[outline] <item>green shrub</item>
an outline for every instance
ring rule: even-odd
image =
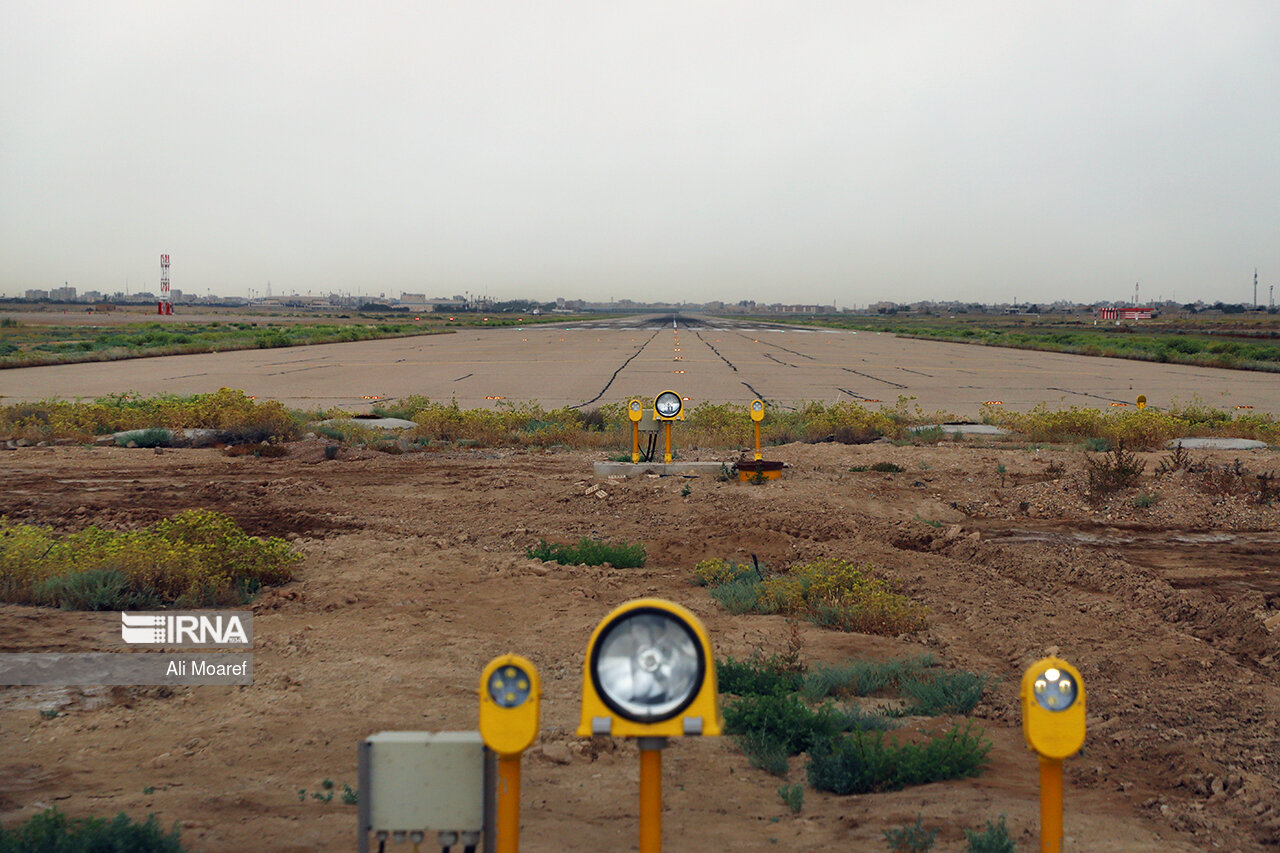
[[[157,608],[161,603],[150,590],[134,590],[128,576],[114,569],[90,569],[85,571],[67,573],[48,577],[36,584],[32,595],[35,600],[55,604],[63,609],[89,611],[134,610],[145,610]]]
[[[922,815],[918,815],[917,820],[913,823],[882,831],[889,850],[893,853],[925,853],[932,849],[938,832],[937,828],[926,829],[923,823]]]
[[[643,567],[646,561],[646,554],[643,545],[622,542],[615,544],[600,542],[584,537],[575,545],[549,544],[544,540],[539,540],[539,545],[526,548],[526,556],[532,559],[557,562],[563,565],[575,564],[597,566],[608,563],[617,568]]]
[[[933,655],[925,654],[916,658],[895,660],[886,662],[870,661],[853,661],[843,664],[815,666],[806,674],[800,691],[806,700],[816,702],[831,696],[870,696],[884,689],[898,685],[905,678],[934,665]]]
[[[1145,467],[1145,463],[1120,443],[1108,453],[1097,457],[1086,456],[1087,499],[1095,503],[1100,502],[1110,495],[1136,485]]]
[[[975,725],[970,722],[962,729],[958,724],[945,733],[920,744],[903,744],[881,731],[866,731],[817,741],[809,751],[807,773],[810,784],[817,789],[842,795],[897,790],[909,786],[980,774],[986,765],[991,743],[973,730]]]
[[[719,691],[740,696],[753,695],[779,695],[795,692],[800,689],[803,673],[790,668],[775,654],[768,660],[753,659],[739,662],[730,657],[716,664]]]
[[[0,853],[118,853],[183,853],[176,824],[171,834],[163,833],[152,814],[144,823],[136,823],[122,812],[110,821],[101,818],[71,819],[54,808],[33,816],[25,822],[9,828],[0,827]]]
[[[1104,437],[1092,437],[1085,440],[1083,447],[1086,451],[1097,452],[1108,452],[1112,448],[1110,440]]]
[[[789,769],[788,761],[789,753],[785,743],[772,735],[761,732],[752,731],[735,737],[735,741],[747,757],[750,765],[777,777],[785,777]]]
[[[905,471],[906,469],[892,462],[878,462],[869,466],[870,471],[885,473],[900,473]]]
[[[1015,843],[1009,835],[1005,820],[1005,815],[1001,815],[997,823],[987,822],[985,831],[977,832],[967,829],[965,833],[968,853],[1013,853],[1016,849]]]
[[[833,704],[826,704],[813,711],[794,694],[745,696],[729,703],[724,708],[725,730],[729,735],[750,735],[762,741],[775,743],[789,755],[796,755],[809,749],[815,742],[830,738],[844,730],[847,718]]]
[[[1143,492],[1138,495],[1133,499],[1132,504],[1135,508],[1145,509],[1153,506],[1158,503],[1159,497],[1154,494]]]
[[[800,782],[792,785],[783,784],[777,788],[777,792],[792,813],[797,814],[801,812],[803,808],[804,796],[804,786]]]
[[[716,585],[710,588],[710,596],[730,613],[736,615],[759,611],[761,602],[761,591],[759,578],[744,578]]]
[[[990,682],[990,676],[963,671],[933,671],[925,670],[900,679],[899,688],[913,703],[909,713],[931,716],[946,714],[967,715],[978,704]]]
[[[127,444],[131,442],[140,448],[146,448],[167,447],[172,441],[172,433],[169,429],[157,428],[150,428],[138,431],[130,432],[117,438],[117,443]]]
[[[207,510],[189,510],[137,531],[108,531],[95,526],[61,537],[48,528],[0,521],[0,601],[65,607],[102,606],[110,602],[144,604],[151,606],[178,604],[194,607],[245,603],[261,586],[284,583],[292,578],[292,565],[302,558],[283,539],[250,537],[230,517]]]

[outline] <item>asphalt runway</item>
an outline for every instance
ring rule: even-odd
[[[873,407],[895,403],[900,395],[915,398],[912,404],[972,419],[986,401],[1024,410],[1042,402],[1050,407],[1132,405],[1140,393],[1155,407],[1198,401],[1227,410],[1248,406],[1260,412],[1280,413],[1280,377],[1271,374],[1070,355],[897,338],[887,334],[780,327],[699,317],[652,316],[609,321],[459,331],[455,334],[16,369],[0,371],[0,394],[6,402],[84,398],[119,392],[191,394],[229,387],[296,407],[368,408],[372,397],[394,398],[416,393],[472,409],[533,400],[547,407],[584,407],[639,396],[650,398],[668,387],[697,402],[747,402],[758,396],[774,407],[794,408],[808,401],[857,401]]]

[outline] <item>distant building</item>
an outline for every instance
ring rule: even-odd
[[[56,301],[75,301],[77,297],[77,288],[70,286],[59,287],[49,290],[49,299]]]
[[[49,298],[49,290],[29,289],[25,291],[25,298],[28,300],[41,300]]]

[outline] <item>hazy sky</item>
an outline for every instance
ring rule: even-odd
[[[196,293],[298,292],[487,293],[493,297],[779,301],[855,305],[883,299],[1126,299],[1140,279],[1144,298],[1251,300],[1253,267],[1261,270],[1260,302],[1280,276],[1280,3],[1202,0],[1067,2],[474,2],[183,2],[4,0],[0,4],[0,293],[72,284],[83,290],[158,289],[158,254],[171,252],[173,287]]]

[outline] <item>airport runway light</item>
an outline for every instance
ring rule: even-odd
[[[1146,396],[1139,394],[1136,400],[1136,405],[1139,410],[1146,408],[1147,404],[1147,400]]]
[[[1086,709],[1085,690],[1080,674],[1072,665],[1056,657],[1049,657],[1036,662],[1023,675],[1020,691],[1024,736],[1029,747],[1039,754],[1041,790],[1041,850],[1045,853],[1061,853],[1063,834],[1063,783],[1062,760],[1079,751],[1084,742]]]
[[[639,424],[643,416],[643,403],[639,398],[634,398],[629,401],[628,408],[628,414],[632,424],[632,464],[638,463],[640,455],[639,450]]]
[[[654,400],[654,419],[663,422],[664,438],[664,463],[668,464],[672,463],[671,442],[672,421],[684,419],[682,397],[676,392],[668,390],[661,392]]]
[[[661,752],[670,737],[695,735],[718,736],[722,730],[713,652],[707,632],[696,616],[684,607],[661,599],[636,599],[615,609],[597,626],[588,643],[584,667],[582,713],[578,736],[606,735],[636,738],[640,753],[640,853],[661,852]]]
[[[764,417],[764,405],[763,401],[759,399],[754,399],[750,405],[750,414],[754,427],[754,442],[755,446],[754,459],[758,461],[762,460],[761,441],[761,423]]]
[[[521,763],[522,754],[536,739],[539,729],[540,707],[540,682],[537,670],[529,660],[518,655],[509,654],[496,658],[487,665],[481,674],[479,729],[485,745],[497,755],[496,838],[496,853],[517,853],[519,842]]]

